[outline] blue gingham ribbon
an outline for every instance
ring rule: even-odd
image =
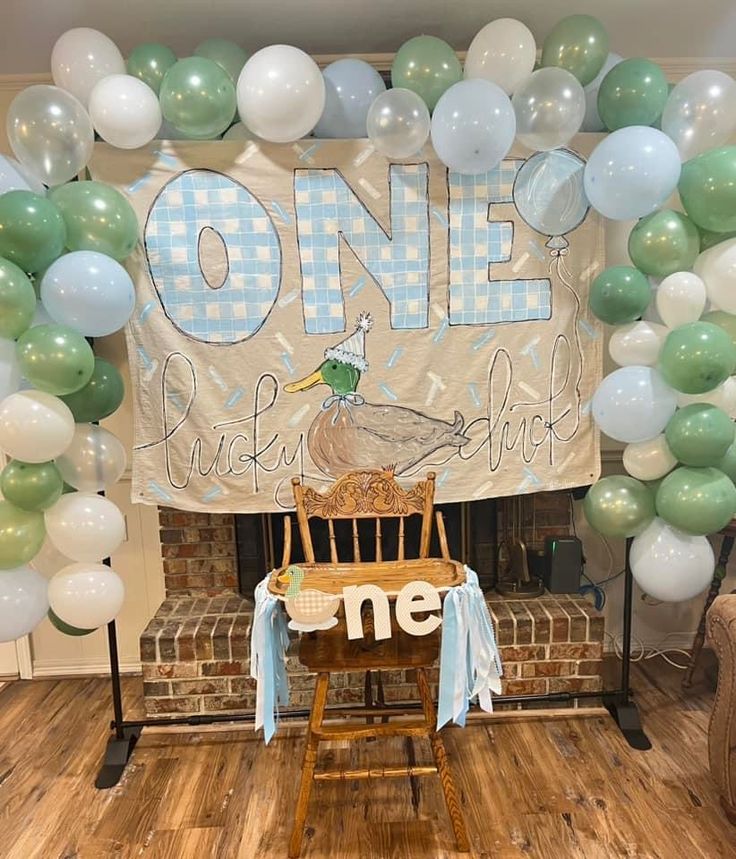
[[[268,576],[258,584],[255,590],[255,607],[251,631],[251,659],[250,672],[257,685],[256,699],[255,730],[264,729],[264,740],[267,745],[275,733],[279,706],[288,706],[289,694],[286,670],[286,653],[289,642],[286,618],[278,599],[268,592]]]

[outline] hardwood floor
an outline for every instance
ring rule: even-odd
[[[267,859],[284,856],[296,798],[302,746],[302,729],[282,729],[268,748],[250,730],[145,732],[120,785],[108,791],[95,791],[93,782],[107,735],[110,701],[107,681],[95,679],[13,682],[0,691],[0,855],[4,859],[211,859]],[[658,659],[636,667],[634,682],[654,749],[645,753],[630,751],[608,716],[475,724],[444,733],[476,859],[608,859],[618,857],[645,859],[713,859],[736,856],[736,829],[726,822],[707,770],[706,733],[712,695],[698,686],[685,698],[679,693],[680,674]],[[437,778],[316,784],[307,819],[303,856],[360,859],[458,859]],[[349,762],[351,767],[405,761],[408,753],[419,766],[430,759],[425,743],[398,737],[388,742],[366,743]],[[127,714],[140,710],[140,680],[125,680]],[[351,752],[335,746],[325,756],[335,761]]]

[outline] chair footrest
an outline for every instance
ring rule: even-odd
[[[353,780],[377,778],[404,777],[413,777],[437,774],[437,766],[427,765],[425,766],[415,766],[376,768],[357,770],[341,770],[315,772],[313,778],[317,780]]]
[[[312,733],[320,740],[327,740],[354,739],[376,737],[407,736],[429,736],[431,730],[425,721],[421,720],[400,722],[360,725],[341,724],[337,725],[322,725],[318,728],[314,729]]]

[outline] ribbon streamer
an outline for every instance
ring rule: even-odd
[[[264,740],[267,745],[275,734],[279,706],[288,706],[289,694],[286,670],[286,653],[289,642],[286,617],[279,600],[268,592],[268,575],[255,588],[255,606],[251,632],[251,654],[250,675],[257,683],[255,723],[255,730],[264,729]]]

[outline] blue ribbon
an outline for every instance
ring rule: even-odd
[[[333,394],[327,397],[322,404],[322,410],[327,410],[336,403],[337,407],[331,423],[336,424],[341,408],[347,408],[349,412],[350,405],[354,405],[359,406],[365,404],[365,398],[360,394],[356,392],[352,392],[345,394]]]
[[[268,592],[268,575],[255,589],[255,607],[251,631],[251,676],[257,682],[255,725],[255,730],[264,727],[264,739],[267,745],[275,734],[279,706],[288,706],[289,694],[286,670],[286,653],[289,642],[287,622],[279,600]]]

